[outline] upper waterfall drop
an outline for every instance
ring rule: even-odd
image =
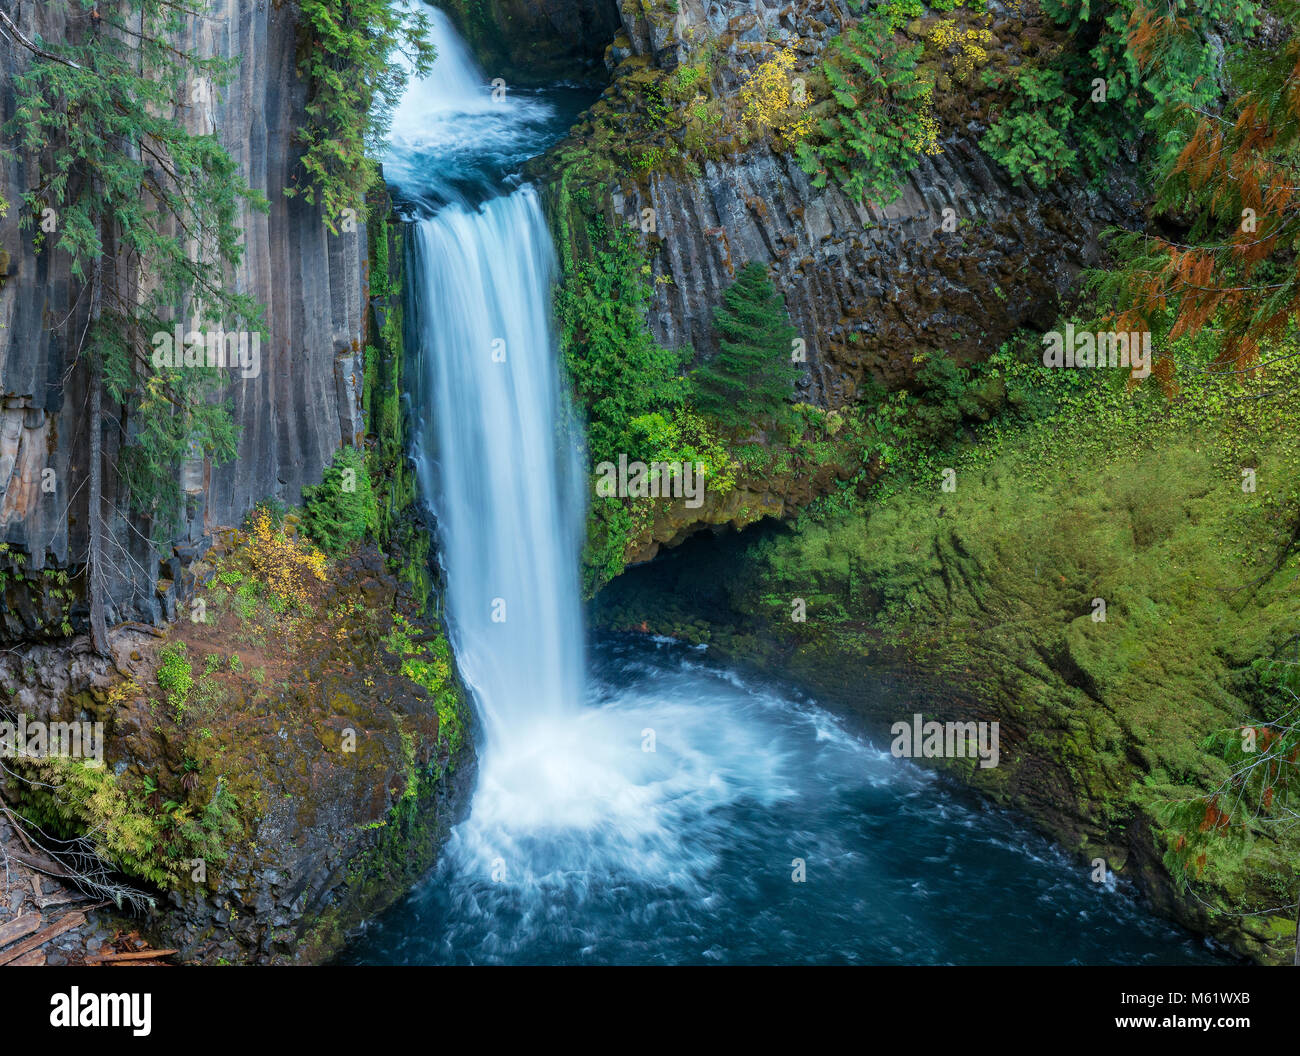
[[[392,118],[389,147],[384,158],[385,178],[428,215],[449,202],[476,201],[499,194],[503,180],[527,159],[541,152],[558,133],[556,106],[535,94],[498,85],[495,90],[444,12],[426,6],[436,58],[426,77],[411,80]],[[392,58],[410,73],[410,61],[398,51]]]
[[[412,82],[405,93],[393,117],[392,130],[394,136],[408,137],[419,136],[426,132],[430,117],[443,113],[471,113],[491,107],[493,103],[487,81],[462,39],[458,36],[447,15],[437,8],[426,8],[430,24],[429,39],[436,53],[434,75]],[[403,59],[403,64],[409,72],[411,64]]]

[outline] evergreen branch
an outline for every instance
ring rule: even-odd
[[[48,51],[24,35],[7,13],[0,9],[0,27],[4,28],[13,40],[36,55],[49,61],[55,62],[80,72],[87,72],[85,67],[71,60]]]

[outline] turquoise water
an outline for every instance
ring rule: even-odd
[[[372,964],[1197,964],[1222,960],[1204,941],[1152,916],[1124,889],[1091,881],[1086,865],[1069,859],[1016,816],[996,810],[947,781],[862,741],[814,703],[776,687],[745,682],[692,648],[640,637],[603,639],[591,650],[588,697],[577,725],[582,740],[604,746],[586,766],[620,772],[597,803],[555,795],[516,817],[470,818],[455,835],[439,869],[409,897],[373,924],[344,960]],[[805,883],[792,880],[795,858],[805,861]],[[655,752],[644,752],[647,728],[655,730]]]

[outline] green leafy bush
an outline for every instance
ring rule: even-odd
[[[184,710],[194,683],[193,675],[186,645],[182,642],[177,642],[161,648],[159,655],[159,666],[155,674],[160,688],[168,694],[168,702],[178,713]]]
[[[632,420],[630,424],[631,434],[637,441],[629,454],[649,464],[657,462],[699,464],[707,482],[708,491],[716,495],[726,494],[735,484],[735,466],[724,443],[710,428],[702,417],[685,409],[678,409],[666,415],[656,411]]]
[[[589,259],[571,262],[555,300],[565,358],[576,392],[587,410],[587,440],[593,464],[630,451],[629,425],[634,418],[652,412],[663,412],[682,405],[688,389],[682,370],[690,352],[660,347],[645,325],[650,300],[649,265],[639,249],[633,228],[622,224],[610,231],[601,213],[588,220],[587,233],[593,247]]]
[[[1065,130],[1069,128],[1076,100],[1066,91],[1063,76],[1054,69],[1028,68],[1017,76],[1017,101],[1007,112],[995,119],[980,142],[981,147],[1016,179],[1026,177],[1037,187],[1044,188],[1076,165],[1077,155],[1067,141]]]
[[[157,791],[157,785],[147,776],[140,786],[131,787],[108,768],[58,756],[24,760],[24,768],[31,780],[16,785],[15,793],[25,814],[39,822],[49,833],[62,839],[84,838],[96,854],[131,875],[167,889],[189,882],[194,859],[202,859],[215,867],[226,863],[228,841],[242,831],[237,801],[220,781],[210,801],[196,813],[192,806],[171,801],[160,812],[149,805],[144,794]]]
[[[918,165],[920,155],[938,153],[937,124],[931,112],[933,85],[916,68],[923,51],[923,43],[899,44],[894,35],[895,12],[883,7],[873,10],[830,43],[822,69],[830,88],[835,108],[830,118],[819,121],[820,136],[799,143],[795,151],[801,166],[821,188],[833,177],[852,198],[886,204],[898,197],[907,174]]]
[[[1187,141],[1168,128],[1168,116],[1184,106],[1198,112],[1214,106],[1221,89],[1221,61],[1224,47],[1251,35],[1259,25],[1259,0],[1173,0],[1158,8],[1132,0],[1042,0],[1043,11],[1070,34],[1070,43],[1042,67],[1031,66],[1013,72],[1010,104],[994,121],[980,144],[1016,177],[1024,176],[1042,188],[1066,171],[1078,169],[1099,179],[1136,143],[1154,147],[1157,160],[1178,152]],[[990,70],[985,83],[994,87],[1001,77]],[[1176,20],[1176,31],[1169,32],[1164,20]],[[1139,64],[1139,56],[1149,52],[1146,63]]]

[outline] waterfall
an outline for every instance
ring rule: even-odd
[[[503,749],[509,741],[529,738],[536,723],[576,709],[582,695],[582,627],[577,568],[584,510],[574,457],[576,445],[565,429],[557,348],[549,313],[555,256],[534,189],[527,187],[473,209],[456,203],[415,225],[413,250],[414,324],[420,363],[413,404],[420,410],[415,438],[420,482],[436,513],[447,583],[447,610],[460,670],[472,688],[486,727],[488,755]]]
[[[411,82],[394,115],[392,129],[395,137],[409,139],[427,133],[430,118],[435,115],[472,113],[488,109],[493,103],[484,77],[445,13],[435,8],[425,8],[430,25],[429,40],[436,53],[436,75]],[[411,65],[402,58],[402,63],[409,73]]]
[[[552,111],[537,99],[481,110],[483,75],[469,67],[461,45],[443,38],[431,78],[414,85],[395,125],[394,146],[384,166],[423,216],[412,225],[408,296],[415,369],[409,392],[415,420],[414,453],[422,495],[436,514],[450,641],[485,728],[471,815],[454,833],[444,857],[472,892],[483,881],[537,900],[574,898],[594,878],[626,873],[688,885],[716,859],[716,852],[681,846],[686,819],[743,791],[761,801],[781,793],[768,787],[774,757],[757,731],[735,730],[718,738],[728,748],[722,757],[701,753],[677,732],[691,727],[698,743],[701,717],[683,714],[681,701],[630,696],[609,708],[592,708],[585,672],[578,564],[586,511],[576,436],[571,434],[550,307],[557,262],[536,192],[527,185],[505,192],[476,166],[486,150],[533,150],[536,115]],[[651,728],[659,729],[656,751],[644,751],[643,740]],[[719,771],[744,770],[744,779],[723,779]],[[452,32],[441,15],[434,16],[444,35]]]
[[[987,921],[997,921],[1008,959],[1111,959],[1172,944],[1162,936],[1144,937],[1134,913],[1104,905],[1084,874],[1014,822],[956,802],[946,785],[858,739],[810,701],[738,677],[693,649],[665,640],[598,640],[584,657],[578,564],[585,505],[549,306],[557,263],[535,190],[510,178],[520,162],[564,133],[548,96],[493,98],[444,15],[432,12],[439,57],[430,76],[412,86],[395,121],[385,174],[412,216],[407,290],[413,370],[408,385],[421,496],[436,514],[451,644],[485,728],[471,812],[453,831],[434,877],[375,926],[353,957],[381,963],[946,962],[990,949]],[[804,864],[808,883],[792,880],[792,868]]]
[[[501,179],[481,166],[485,152],[504,158],[533,147],[537,121],[554,117],[551,106],[534,98],[492,98],[483,74],[441,10],[428,9],[437,58],[430,75],[411,84],[393,120],[393,146],[385,163],[389,176],[424,204],[411,237],[410,317],[417,371],[409,389],[415,414],[414,454],[422,495],[436,513],[442,562],[447,571],[446,605],[451,642],[484,724],[486,759],[513,758],[511,746],[535,744],[535,726],[576,710],[583,693],[583,646],[578,567],[585,508],[576,465],[577,437],[569,434],[550,304],[557,260],[535,190],[527,185],[502,194]]]

